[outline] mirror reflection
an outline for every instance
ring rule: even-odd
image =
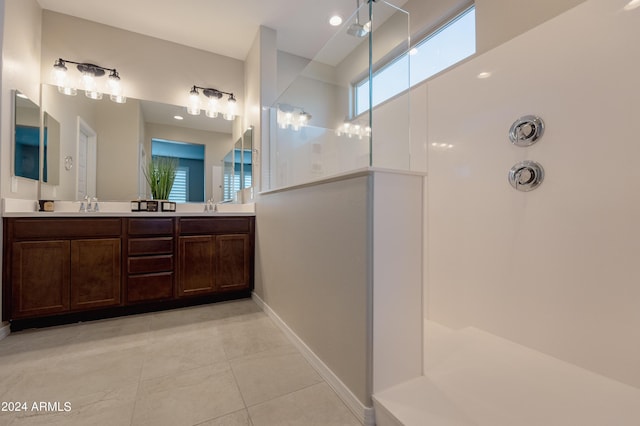
[[[60,125],[58,121],[45,111],[43,118],[43,151],[42,156],[43,160],[42,181],[46,183],[55,184],[59,184],[59,167],[56,166],[60,163]],[[55,165],[50,171],[49,164],[54,164]]]
[[[14,139],[13,147],[14,151],[13,168],[13,175],[35,180],[39,180],[40,156],[40,109],[36,104],[23,94],[16,90],[13,97],[14,103],[14,119],[13,123],[14,129],[13,135]]]
[[[253,142],[252,134],[254,129],[250,128],[244,131],[243,138],[242,171],[242,181],[243,183],[242,188],[249,188],[253,185],[252,180],[252,174]]]
[[[42,85],[42,108],[59,122],[60,142],[55,162],[52,153],[54,147],[50,144],[47,149],[47,177],[59,173],[58,199],[69,200],[82,199],[85,195],[103,200],[131,200],[139,198],[151,198],[146,182],[141,170],[150,158],[167,149],[173,149],[176,157],[182,158],[185,194],[180,197],[187,202],[200,202],[212,198],[216,200],[222,199],[223,160],[226,154],[234,145],[232,131],[239,126],[222,118],[213,119],[205,116],[192,116],[187,114],[184,106],[171,105],[129,98],[125,104],[116,104],[107,100],[95,101],[82,96],[67,96],[59,93],[56,86]],[[95,179],[95,184],[89,185],[83,181]],[[72,163],[73,167],[64,167],[68,163]],[[199,154],[191,152],[195,147]],[[62,163],[63,159],[72,158]]]
[[[185,202],[205,202],[205,145],[159,139],[154,138],[152,141],[152,158],[163,157],[168,157],[177,158],[177,167],[174,182],[168,198],[171,201],[184,203]]]
[[[223,201],[227,201],[236,200],[236,193],[241,190],[252,187],[252,159],[253,147],[252,138],[253,128],[248,128],[244,133],[242,137],[237,140],[232,150],[227,153],[224,158],[223,198]]]

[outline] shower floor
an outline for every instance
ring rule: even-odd
[[[377,426],[405,425],[470,426],[564,426],[568,425],[595,426],[607,425],[635,426],[640,424],[640,390],[594,373],[472,327],[453,331],[432,321],[425,321],[425,375],[374,395]]]

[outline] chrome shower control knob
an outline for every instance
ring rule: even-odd
[[[544,132],[544,123],[540,117],[530,115],[522,117],[514,122],[511,127],[509,133],[509,137],[512,143],[517,146],[524,147],[534,144],[537,140],[541,138]]]
[[[518,163],[511,168],[509,172],[508,179],[512,187],[519,191],[528,192],[538,187],[542,182],[544,178],[544,170],[539,163],[532,161],[523,161]]]

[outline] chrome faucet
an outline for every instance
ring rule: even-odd
[[[85,195],[85,196],[81,202],[79,210],[79,212],[97,212],[101,211],[99,209],[98,200],[96,197],[92,197],[92,198],[87,195]]]
[[[215,210],[215,208],[214,199],[212,198],[208,200],[207,201],[204,207],[204,211],[207,212],[214,212]]]
[[[85,195],[84,199],[82,200],[80,205],[79,212],[88,212],[90,208],[89,206],[90,204],[89,197]]]

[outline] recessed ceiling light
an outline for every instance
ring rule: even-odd
[[[634,9],[638,7],[640,7],[640,0],[632,0],[624,6],[624,10],[629,11]]]
[[[335,15],[330,18],[329,22],[331,26],[337,26],[341,25],[343,21],[341,16]]]
[[[490,77],[491,75],[491,73],[489,72],[482,72],[477,75],[477,78],[481,79],[485,79]]]
[[[179,115],[175,115],[173,118],[177,120],[181,120],[185,119],[183,117]]]

